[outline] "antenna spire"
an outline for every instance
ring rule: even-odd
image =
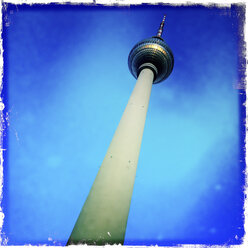
[[[167,15],[164,15],[163,19],[160,25],[160,27],[158,31],[156,36],[159,37],[163,36],[162,35],[164,24],[166,16]]]

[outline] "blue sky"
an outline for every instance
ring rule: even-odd
[[[128,70],[127,61],[129,52],[138,41],[155,35],[164,14],[167,15],[163,37],[174,53],[175,63],[174,69],[168,80],[153,86],[147,116],[125,238],[125,245],[167,245],[185,243],[222,244],[239,244],[243,236],[243,195],[244,167],[242,150],[242,90],[236,88],[240,78],[238,73],[240,41],[241,9],[234,6],[230,8],[209,8],[197,6],[180,7],[166,6],[137,6],[125,7],[37,5],[9,5],[5,14],[8,24],[4,28],[5,69],[3,94],[9,123],[5,140],[4,187],[3,209],[5,214],[4,233],[9,245],[36,244],[62,245],[66,243],[100,166],[136,81]]]

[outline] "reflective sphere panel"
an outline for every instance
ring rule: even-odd
[[[155,78],[154,83],[159,83],[165,79],[169,76],[173,69],[174,63],[174,59],[173,54],[171,50],[165,42],[160,38],[153,37],[153,38],[143,40],[135,45],[131,51],[129,55],[128,62],[129,69],[134,77],[137,78],[139,73],[139,68],[142,64],[147,63],[151,63],[157,68],[158,72]]]

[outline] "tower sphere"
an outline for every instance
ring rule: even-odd
[[[136,79],[139,75],[140,71],[144,68],[150,68],[154,73],[154,83],[158,83],[164,80],[169,76],[173,69],[174,63],[174,58],[173,54],[171,50],[161,37],[155,35],[154,37],[147,39],[141,41],[136,44],[131,51],[128,58],[128,62],[129,70]]]

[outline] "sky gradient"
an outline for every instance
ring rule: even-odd
[[[129,245],[168,245],[186,243],[209,244],[239,244],[244,234],[243,223],[243,201],[244,169],[242,107],[244,91],[238,87],[240,76],[238,72],[240,65],[240,26],[242,22],[242,9],[235,6],[228,8],[210,8],[198,6],[179,7],[167,6],[142,6],[120,7],[53,5],[9,5],[5,13],[4,40],[4,89],[3,93],[6,109],[6,133],[4,145],[7,149],[4,165],[4,191],[3,208],[5,215],[3,231],[9,245],[37,244],[64,245],[68,239],[103,159],[135,83],[127,65],[128,54],[134,45],[141,40],[155,35],[164,14],[167,15],[163,37],[173,52],[175,60],[174,70],[167,80],[159,84],[153,85],[143,138],[124,244]]]

